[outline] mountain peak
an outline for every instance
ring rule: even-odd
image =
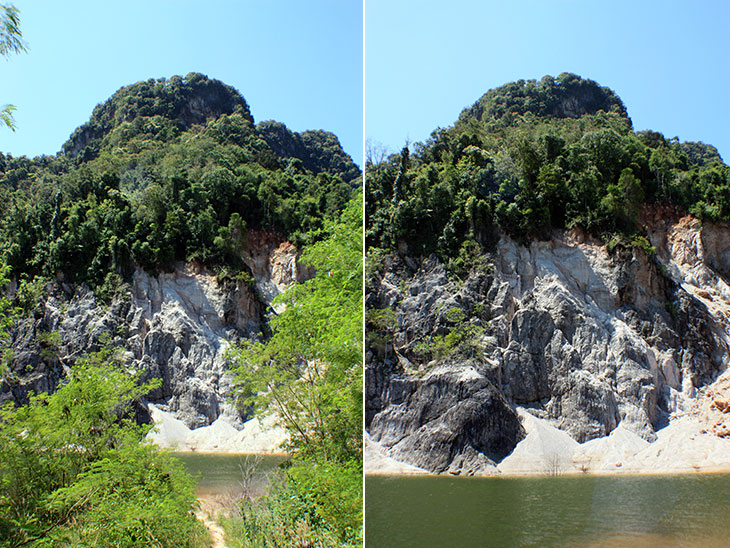
[[[499,120],[506,116],[526,114],[530,112],[538,116],[550,116],[558,118],[578,118],[584,115],[595,114],[600,111],[615,112],[624,117],[628,118],[626,110],[620,98],[609,88],[601,86],[592,80],[583,78],[571,73],[562,73],[556,78],[548,75],[539,80],[519,80],[488,91],[470,107],[461,112],[460,121],[466,121],[471,118],[486,122]]]
[[[184,130],[196,124],[203,124],[210,119],[237,112],[253,124],[253,120],[247,103],[237,90],[219,81],[198,73],[190,73],[184,77],[180,76],[142,81],[121,88],[106,101],[96,106],[88,122],[76,129],[63,147],[63,153],[73,157],[82,155],[85,160],[95,157],[103,146],[104,137],[123,124],[132,124],[141,119],[161,117],[163,122],[175,129]]]

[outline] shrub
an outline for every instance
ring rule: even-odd
[[[193,548],[202,546],[208,535],[190,513],[196,503],[193,481],[171,457],[142,441],[150,426],[137,426],[130,417],[134,400],[153,387],[152,383],[138,386],[135,378],[124,373],[124,366],[113,349],[106,349],[78,361],[65,384],[54,393],[31,396],[29,404],[15,409],[10,401],[0,411],[0,545],[13,547],[82,546],[98,548],[119,547]]]
[[[360,493],[362,478],[361,464],[354,461],[349,464],[305,461],[294,465],[283,475],[274,480],[267,496],[254,500],[244,500],[239,507],[239,515],[220,520],[225,530],[227,544],[233,548],[293,546],[308,546],[314,548],[344,548],[362,545],[362,511]]]

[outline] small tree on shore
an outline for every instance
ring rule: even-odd
[[[362,535],[362,323],[363,313],[362,290],[362,197],[360,193],[346,208],[337,222],[329,222],[318,236],[325,237],[303,251],[302,261],[315,269],[315,277],[304,283],[294,285],[278,298],[276,302],[286,305],[286,309],[271,322],[272,336],[266,341],[244,345],[231,353],[244,404],[253,406],[261,413],[274,413],[279,416],[290,435],[288,447],[293,456],[286,483],[275,487],[265,503],[243,508],[247,522],[258,519],[253,515],[275,511],[292,519],[289,528],[312,528],[312,538],[333,533],[337,546],[357,544]],[[246,538],[254,546],[255,539]]]

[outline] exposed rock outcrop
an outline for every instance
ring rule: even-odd
[[[390,456],[418,467],[438,472],[467,470],[472,473],[481,472],[506,456],[524,435],[524,430],[503,397],[488,379],[471,367],[457,369],[446,366],[434,370],[421,379],[393,379],[389,387],[388,406],[374,418],[371,427],[375,440],[390,448]]]
[[[699,389],[712,383],[730,362],[730,228],[701,224],[690,218],[661,221],[645,213],[656,255],[637,248],[607,251],[606,246],[578,232],[555,233],[549,241],[534,241],[526,248],[503,235],[488,263],[478,263],[463,282],[449,278],[444,267],[433,256],[418,263],[405,256],[388,258],[370,282],[367,307],[395,310],[392,344],[369,347],[366,372],[366,422],[370,435],[394,458],[435,472],[476,473],[502,460],[525,435],[514,407],[526,405],[534,416],[547,421],[579,443],[608,436],[619,427],[651,443],[658,429],[691,406]],[[482,430],[473,437],[485,440],[504,432],[502,452],[490,453],[487,444],[465,442],[464,431],[474,419]],[[468,333],[468,338],[444,354],[433,349],[455,333]],[[487,389],[489,398],[474,397]],[[461,379],[448,383],[434,379]]]
[[[3,377],[0,399],[26,402],[29,393],[53,392],[78,357],[110,343],[123,349],[132,370],[142,371],[142,379],[161,378],[161,386],[147,396],[159,415],[177,421],[186,429],[206,427],[221,419],[232,428],[242,429],[248,412],[237,408],[232,402],[232,375],[227,369],[225,353],[230,343],[262,335],[273,298],[295,281],[301,281],[311,274],[298,264],[296,247],[273,234],[251,231],[243,258],[253,274],[253,283],[249,284],[242,280],[225,280],[220,283],[212,272],[196,264],[179,264],[170,272],[151,274],[138,268],[129,284],[120,290],[109,306],[101,304],[87,287],[56,283],[48,285],[48,294],[42,297],[32,316],[20,322],[12,340],[13,372]],[[138,420],[148,421],[152,418],[146,405],[138,408]]]
[[[103,139],[110,131],[124,123],[129,123],[142,116],[163,115],[181,129],[186,129],[196,124],[204,124],[209,120],[227,114],[238,112],[253,125],[253,121],[247,101],[233,88],[215,79],[209,79],[200,73],[190,73],[184,77],[174,76],[169,79],[152,79],[121,88],[108,100],[96,106],[89,121],[75,130],[63,147],[63,152],[68,156],[77,157],[87,149],[86,159],[90,159],[98,154]]]

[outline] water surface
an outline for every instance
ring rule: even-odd
[[[197,495],[203,497],[219,495],[239,498],[242,494],[259,495],[269,483],[269,477],[278,471],[280,464],[287,458],[281,455],[261,454],[223,454],[186,452],[188,453],[173,453],[183,464],[190,474],[198,477]]]
[[[580,476],[545,478],[378,477],[366,476],[366,548],[411,547],[561,547],[652,548],[657,547],[716,548],[730,546],[730,475],[697,474],[676,476]]]

